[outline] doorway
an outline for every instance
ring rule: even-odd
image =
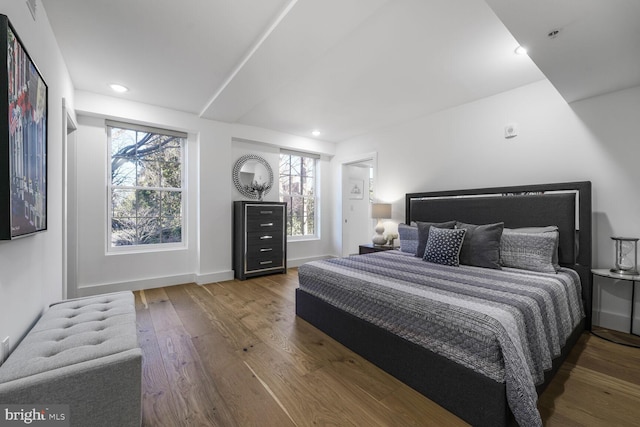
[[[371,202],[374,194],[376,157],[375,153],[355,160],[342,163],[342,256],[346,256],[359,253],[359,245],[370,243],[373,230],[371,215]]]

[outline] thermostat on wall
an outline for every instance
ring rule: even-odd
[[[504,131],[504,137],[507,139],[516,137],[518,134],[518,126],[516,123],[512,123],[505,126]]]

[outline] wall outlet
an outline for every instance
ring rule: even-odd
[[[5,361],[9,354],[10,350],[10,338],[11,337],[7,336],[0,343],[0,366]]]

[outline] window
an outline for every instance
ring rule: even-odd
[[[170,244],[182,244],[184,227],[183,208],[185,202],[184,179],[184,148],[187,134],[170,131],[114,122],[107,122],[109,153],[109,202],[108,226],[109,248],[113,249],[125,247]]]
[[[317,227],[319,214],[318,210],[317,165],[317,157],[307,154],[282,151],[280,155],[279,182],[280,201],[287,202],[287,235],[301,237],[318,236],[318,231]]]

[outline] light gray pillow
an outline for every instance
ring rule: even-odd
[[[512,229],[508,229],[510,230],[523,233],[543,233],[554,232],[558,233],[556,240],[556,247],[553,253],[552,263],[557,272],[560,268],[559,263],[559,256],[558,252],[559,238],[558,226],[541,226],[539,227],[525,227]],[[576,250],[577,253],[577,247]]]
[[[418,243],[418,229],[416,225],[412,226],[404,224],[398,224],[398,231],[400,242],[400,251],[408,253],[416,254]]]
[[[559,237],[558,231],[534,232],[524,232],[512,229],[504,229],[501,239],[500,248],[501,266],[548,273],[556,273],[557,271],[554,261],[554,253],[557,261],[558,236]]]

